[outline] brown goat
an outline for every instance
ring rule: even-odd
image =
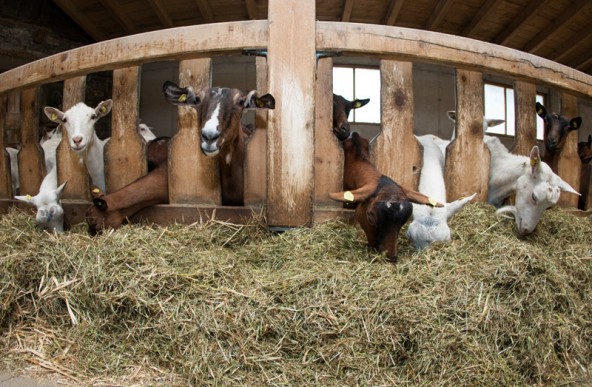
[[[586,203],[588,199],[592,175],[592,135],[588,135],[588,141],[583,141],[578,143],[578,152],[581,162],[580,187],[579,191],[581,195],[578,201],[578,208],[582,210],[586,210]],[[588,203],[589,207],[592,203]]]
[[[567,136],[569,132],[580,128],[582,121],[581,117],[575,117],[569,120],[565,117],[556,113],[548,113],[545,107],[537,101],[536,106],[537,115],[544,120],[544,133],[545,151],[542,160],[548,164],[556,173],[558,158],[565,144]]]
[[[356,132],[347,133],[340,128],[333,132],[342,143],[345,157],[343,183],[345,191],[329,194],[331,199],[338,201],[357,204],[355,218],[360,224],[366,235],[369,246],[381,252],[386,252],[387,257],[395,262],[397,255],[397,243],[400,230],[410,217],[412,213],[412,207],[411,202],[435,205],[442,208],[442,203],[437,203],[421,193],[403,188],[394,181],[380,172],[370,160],[369,151],[369,142]]]
[[[244,109],[274,109],[275,101],[272,95],[267,93],[259,98],[254,90],[245,95],[240,90],[231,88],[205,88],[196,92],[190,87],[182,88],[170,81],[166,81],[163,86],[165,97],[172,105],[189,106],[196,109],[198,118],[197,129],[200,133],[202,153],[208,157],[219,157],[221,195],[223,205],[238,206],[244,205],[244,161],[247,141],[252,133],[253,128],[247,127],[240,122]]]
[[[157,204],[165,204],[169,202],[168,189],[168,145],[170,138],[160,137],[148,142],[146,149],[146,156],[149,166],[149,173],[143,176],[119,190],[105,196],[97,187],[92,190],[93,202],[87,210],[86,215],[86,220],[89,227],[89,232],[93,235],[107,228],[116,229],[144,208]]]

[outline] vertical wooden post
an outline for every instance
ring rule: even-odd
[[[568,135],[564,146],[559,157],[557,165],[557,174],[577,191],[580,189],[580,181],[581,161],[577,153],[578,131],[571,131]],[[577,116],[577,97],[562,91],[561,96],[561,111],[564,116],[571,118]],[[558,205],[565,207],[577,207],[579,196],[572,194],[562,193],[559,200]]]
[[[206,157],[201,151],[200,133],[197,128],[199,124],[196,111],[193,107],[178,107],[178,131],[172,140],[169,151],[169,195],[171,203],[212,204],[220,204],[221,200],[218,163],[218,159]],[[200,89],[210,87],[211,58],[185,60],[179,62],[179,87],[192,86],[196,91]]]
[[[144,151],[144,145],[137,129],[139,121],[139,100],[140,66],[134,66],[126,68],[113,70],[113,92],[112,123],[111,138],[105,147],[105,173],[107,192],[117,191],[145,174],[147,169]]]
[[[308,225],[312,224],[312,203],[314,179],[314,110],[315,103],[314,78],[316,62],[315,45],[316,41],[315,0],[270,0],[268,16],[269,22],[268,64],[269,68],[269,89],[276,99],[276,109],[269,112],[268,143],[268,191],[267,214],[268,222],[271,226],[288,227]]]
[[[515,143],[511,153],[528,156],[533,146],[536,145],[536,111],[535,107],[536,101],[536,87],[533,83],[522,81],[515,81],[514,86],[515,125]]]
[[[38,119],[39,115],[38,102],[39,89],[35,87],[23,90],[21,94],[21,142],[22,146],[18,156],[20,184],[21,194],[37,195],[45,173],[44,157],[38,142]]]
[[[445,172],[447,193],[447,200],[451,201],[477,193],[476,200],[487,201],[488,184],[490,161],[490,154],[483,141],[483,84],[482,73],[478,72],[456,69],[456,138],[447,148]]]
[[[244,192],[244,200],[245,206],[254,205],[260,205],[264,203],[267,189],[267,133],[268,111],[263,109],[255,112],[255,131],[247,147],[246,154],[244,171],[245,175]],[[256,57],[256,90],[260,96],[268,92],[267,59],[263,57]]]
[[[10,167],[5,149],[4,139],[7,103],[7,95],[5,94],[0,96],[0,153],[3,157],[0,157],[0,199],[6,199],[11,198],[14,194],[14,187],[11,187],[11,178]]]
[[[66,188],[62,195],[62,199],[85,200],[89,200],[89,176],[85,166],[80,157],[73,152],[69,144],[68,135],[65,128],[61,128],[62,132],[62,140],[57,150],[58,176],[58,184],[68,181]],[[63,98],[62,111],[66,111],[79,102],[84,102],[86,82],[86,76],[75,77],[64,81]]]
[[[422,162],[422,147],[413,134],[413,112],[412,63],[387,60],[381,60],[380,68],[381,76],[381,115],[382,129],[372,149],[373,157],[377,167],[382,173],[409,189],[417,189]]]
[[[337,192],[343,190],[343,173],[344,159],[342,147],[332,131],[333,113],[333,84],[332,80],[333,62],[332,58],[323,58],[318,61],[316,74],[315,95],[315,133],[314,137],[315,153],[315,163],[314,167],[315,177],[314,196],[315,206],[342,208],[342,203],[331,200],[328,195],[331,192]]]

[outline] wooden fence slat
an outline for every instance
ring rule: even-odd
[[[140,66],[134,66],[126,68],[113,70],[113,88],[112,97],[113,101],[111,138],[105,146],[105,173],[107,192],[117,191],[145,174],[147,169],[144,151],[144,143],[137,129],[139,121],[139,100]]]
[[[412,62],[382,60],[380,65],[381,81],[381,125],[382,129],[372,148],[373,157],[377,167],[382,173],[409,189],[417,189],[422,162],[422,149],[421,145],[413,134],[413,111]]]
[[[338,208],[343,207],[342,203],[334,201],[327,196],[331,192],[337,192],[343,190],[343,175],[344,159],[342,146],[333,133],[332,127],[333,119],[333,84],[332,80],[333,62],[332,58],[323,58],[318,61],[316,73],[315,98],[315,206]]]
[[[515,143],[511,153],[519,155],[529,155],[532,148],[536,143],[536,119],[537,119],[535,106],[536,100],[536,84],[518,80],[514,82],[515,129]]]
[[[39,88],[35,87],[26,89],[21,92],[21,149],[18,156],[20,185],[20,192],[25,195],[28,194],[33,196],[37,194],[44,176],[45,176],[45,169],[43,153],[39,145],[38,134],[38,129],[39,109],[38,102]]]
[[[314,108],[315,104],[314,83],[314,75],[316,64],[315,35],[315,0],[278,0],[269,2],[269,42],[268,46],[269,90],[275,98],[276,104],[275,110],[269,111],[268,144],[268,186],[267,219],[270,226],[285,227],[310,225],[312,221],[312,200],[314,193]]]
[[[580,184],[581,161],[577,153],[578,131],[571,131],[567,136],[565,144],[557,162],[557,174],[577,191],[579,190]],[[564,91],[561,95],[561,113],[567,117],[571,118],[577,116],[577,97]],[[558,205],[565,207],[577,207],[579,196],[572,194],[562,193],[559,200]]]
[[[68,183],[65,190],[62,195],[62,199],[75,200],[89,200],[90,196],[89,185],[89,176],[85,166],[81,159],[76,153],[72,151],[69,144],[67,131],[64,127],[62,130],[62,140],[57,150],[58,176],[58,184],[62,184],[66,180]],[[69,79],[64,82],[62,111],[66,111],[79,102],[84,102],[85,97],[86,77],[83,76]]]
[[[477,193],[475,200],[486,202],[487,201],[490,154],[483,141],[483,84],[482,73],[478,72],[456,69],[456,109],[457,114],[455,127],[456,137],[447,148],[445,171],[447,194],[447,201],[451,201]]]
[[[245,206],[262,205],[265,201],[267,190],[267,133],[268,111],[264,109],[258,109],[255,114],[255,132],[248,145],[246,150],[245,167],[244,171],[245,175],[244,202]],[[268,92],[267,60],[263,57],[256,57],[256,89],[260,96]]]
[[[196,129],[199,124],[195,108],[182,106],[177,109],[179,115],[178,124],[178,131],[172,140],[169,152],[169,195],[171,203],[220,204],[221,200],[218,159],[206,157],[201,151],[200,132]],[[188,60],[179,62],[179,83],[181,87],[191,86],[196,90],[210,86],[211,58]]]
[[[11,185],[11,180],[10,165],[7,152],[5,150],[4,134],[5,132],[5,125],[7,114],[7,103],[8,97],[6,94],[0,96],[0,151],[2,155],[0,158],[0,199],[5,199],[12,198],[14,189]]]

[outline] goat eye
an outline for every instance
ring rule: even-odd
[[[535,194],[533,192],[531,196],[534,203],[538,202],[537,201],[537,198]]]
[[[245,99],[241,99],[238,101],[238,105],[240,106],[244,106],[245,104]]]
[[[97,118],[97,115],[93,113],[91,116],[91,120],[92,118],[93,120]]]
[[[66,123],[67,122],[67,118],[65,116],[62,120],[63,123]]]

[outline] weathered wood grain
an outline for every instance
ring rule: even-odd
[[[43,153],[38,142],[38,131],[39,109],[38,101],[39,89],[35,87],[24,89],[21,93],[21,149],[18,155],[20,186],[20,190],[21,194],[28,194],[34,196],[39,192],[40,185],[45,175],[45,166]]]
[[[564,146],[559,156],[557,163],[557,173],[561,178],[572,186],[575,190],[579,190],[580,182],[581,161],[577,153],[578,131],[571,131],[568,135]],[[563,92],[561,95],[561,114],[570,118],[577,116],[577,97],[572,94]],[[559,200],[558,205],[565,207],[577,207],[579,197],[574,194],[562,193]]]
[[[511,152],[515,154],[528,156],[533,146],[536,145],[536,120],[537,118],[535,106],[536,102],[536,86],[533,82],[515,81],[514,86],[515,130],[515,143]]]

